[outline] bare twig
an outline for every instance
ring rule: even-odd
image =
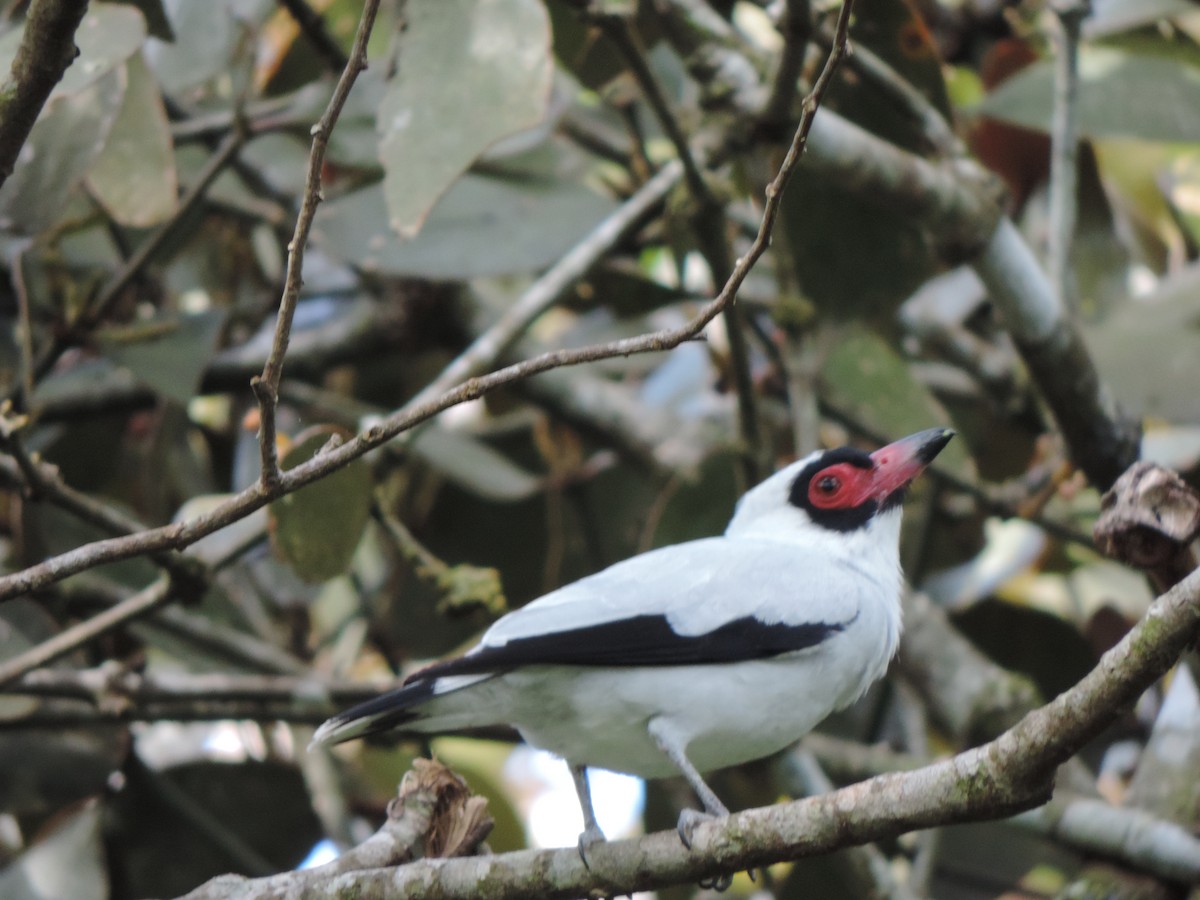
[[[20,432],[21,420],[15,422],[0,411],[0,441],[8,450],[9,458],[0,457],[0,477],[23,487],[35,499],[44,499],[84,521],[114,535],[127,535],[141,532],[147,527],[135,517],[73,488],[64,481],[57,467],[35,458],[26,448]],[[198,563],[194,560],[187,560],[174,550],[151,554],[151,558],[175,577],[189,579],[200,576]]]
[[[772,82],[770,93],[759,118],[761,125],[770,133],[781,134],[791,118],[808,42],[812,29],[810,0],[787,0],[778,27],[784,41]],[[862,51],[857,47],[851,59]]]
[[[847,64],[862,76],[887,93],[897,107],[915,125],[930,148],[940,155],[947,156],[962,155],[964,148],[940,110],[918,89],[885,61],[868,48],[860,44],[855,46],[855,50]],[[827,30],[820,30],[818,34],[819,43],[828,48],[834,36]]]
[[[719,205],[709,188],[702,169],[691,149],[687,137],[650,67],[642,49],[632,33],[624,17],[614,14],[602,13],[594,18],[602,33],[612,41],[634,78],[675,150],[684,168],[685,180],[691,192],[702,205]]]
[[[36,668],[43,666],[90,642],[112,630],[158,609],[172,599],[189,600],[197,599],[207,587],[212,574],[238,557],[246,547],[241,542],[223,549],[209,559],[181,559],[169,568],[170,575],[164,575],[147,587],[91,618],[70,627],[24,652],[12,657],[0,664],[0,686]],[[111,540],[116,541],[137,541],[146,531]]]
[[[97,323],[108,314],[130,284],[205,195],[208,189],[225,168],[233,161],[244,142],[245,136],[241,129],[235,128],[225,138],[209,159],[197,179],[185,193],[172,217],[158,227],[136,250],[90,304],[76,324],[76,329]],[[71,335],[65,332],[51,338],[41,350],[33,362],[32,376],[35,381],[47,374],[53,367],[61,353],[71,340]]]
[[[17,299],[18,315],[17,336],[19,351],[19,391],[16,395],[18,408],[26,409],[34,386],[33,367],[33,322],[24,269],[24,258],[29,245],[27,244],[18,249],[13,255],[11,266],[11,275],[14,293]]]
[[[560,300],[569,289],[589,272],[603,254],[607,253],[645,220],[665,199],[682,177],[682,163],[676,162],[666,165],[529,287],[487,330],[477,338],[407,405],[406,410],[427,402],[493,366],[539,316]]]
[[[167,549],[180,549],[240,519],[274,499],[313,482],[446,409],[481,396],[501,386],[553,368],[637,353],[664,351],[694,337],[733,300],[749,272],[768,247],[785,186],[803,153],[816,112],[845,49],[843,42],[836,47],[808,97],[792,143],[775,178],[768,184],[760,228],[747,253],[736,261],[733,272],[716,297],[685,325],[580,349],[552,351],[462,383],[448,390],[444,385],[470,373],[478,363],[502,351],[537,312],[559,295],[564,275],[581,276],[596,260],[589,246],[579,245],[554,267],[555,280],[545,282],[538,295],[528,294],[503,318],[504,326],[489,330],[436,379],[404,407],[339,446],[285,472],[270,486],[263,479],[209,512],[192,519],[128,536],[87,544],[0,579],[0,599],[34,590],[96,565]],[[645,186],[664,190],[679,177],[680,170],[668,165]],[[607,236],[623,234],[627,223],[610,221]],[[845,26],[839,32],[844,43]]]
[[[47,716],[79,716],[88,721],[153,721],[162,719],[211,720],[234,718],[267,720],[271,719],[315,725],[346,704],[365,701],[387,689],[388,685],[329,681],[310,674],[278,675],[200,674],[180,672],[140,673],[126,670],[113,671],[109,665],[83,670],[39,668],[0,688],[0,693],[48,698],[68,698],[88,701],[96,707],[89,715],[68,710],[46,710]],[[8,724],[15,728],[43,721],[34,717],[28,722],[17,718]]]
[[[997,306],[1037,386],[1050,407],[1075,461],[1097,489],[1107,489],[1140,454],[1140,424],[1124,417],[1100,377],[1079,332],[1013,224],[1003,218],[983,253],[972,263]]]
[[[303,874],[287,872],[257,880],[230,875],[213,879],[187,895],[187,900],[222,900],[254,893],[260,896],[265,892],[274,897],[298,896],[305,882],[315,875],[318,880],[353,878],[358,871],[375,871],[382,867],[394,868],[416,858],[445,862],[448,858],[468,856],[475,853],[492,828],[493,821],[486,811],[486,800],[472,795],[460,778],[438,762],[418,758],[401,783],[398,796],[389,803],[387,819],[377,832],[333,861]]]
[[[1200,840],[1178,824],[1141,810],[1116,807],[1100,800],[1082,798],[1067,801],[1054,800],[1044,806],[1014,817],[1013,822],[1024,828],[1053,838],[1075,849],[1117,860],[1162,878],[1192,884],[1200,882]]]
[[[8,79],[0,89],[0,187],[4,184],[13,170],[20,152],[50,94],[79,53],[73,38],[87,10],[87,0],[42,0],[32,5],[26,18],[24,31]]]
[[[742,444],[739,460],[744,489],[760,481],[767,466],[759,421],[758,403],[751,372],[742,313],[737,303],[731,303],[722,312],[729,349],[729,365],[737,400],[739,434]],[[695,205],[690,221],[699,251],[705,259],[715,284],[729,280],[733,267],[725,206],[702,179],[688,181]],[[690,153],[666,101],[656,102],[654,98],[661,95],[648,66],[633,45],[624,46],[618,42],[628,64],[651,102],[661,123],[683,157]],[[709,83],[711,61],[694,40],[695,35],[688,28],[672,27],[666,31],[676,50],[685,60],[694,79],[703,87]],[[742,138],[741,129],[735,125],[728,130],[727,141],[737,144]],[[690,12],[704,16],[700,9],[693,7]]]
[[[46,665],[133,619],[144,615],[166,603],[172,596],[172,583],[168,577],[163,576],[125,601],[98,615],[66,629],[49,639],[28,650],[0,663],[0,685],[6,684],[32,670]]]
[[[303,258],[312,223],[322,196],[321,181],[326,149],[334,126],[359,74],[367,68],[367,45],[379,5],[379,0],[366,0],[351,53],[323,115],[311,131],[312,141],[303,196],[292,239],[288,246],[288,261],[272,349],[260,376],[251,383],[260,407],[260,427],[259,436],[262,485],[269,490],[277,489],[280,476],[275,417],[279,386],[296,306],[302,285]]]
[[[1078,117],[1078,55],[1080,35],[1083,20],[1090,11],[1090,0],[1057,0],[1051,4],[1057,20],[1054,101],[1054,111],[1051,128],[1051,154],[1049,192],[1049,225],[1048,270],[1052,288],[1066,308],[1073,308],[1075,301],[1070,261],[1070,252],[1075,230],[1077,197]]]

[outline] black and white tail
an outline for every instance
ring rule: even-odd
[[[401,688],[355,706],[332,717],[320,726],[314,734],[310,746],[331,745],[361,737],[393,730],[429,733],[452,731],[492,724],[493,715],[487,714],[487,705],[471,702],[470,697],[455,697],[452,701],[448,696],[495,677],[490,672],[464,675],[437,675],[443,668],[436,665],[411,676]]]

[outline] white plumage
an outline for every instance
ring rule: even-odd
[[[649,551],[559,589],[498,620],[466,656],[434,665],[408,679],[403,688],[334,717],[317,730],[314,743],[332,743],[383,730],[436,733],[503,724],[515,727],[529,743],[560,755],[573,767],[587,826],[580,848],[602,838],[592,814],[583,767],[591,765],[651,778],[684,773],[711,816],[727,812],[698,773],[766,756],[796,741],[830,713],[857,699],[885,670],[898,645],[900,631],[899,504],[906,486],[948,442],[953,432],[933,428],[869,454],[847,448],[816,453],[775,474],[743,496],[724,535]],[[685,810],[679,829],[685,843],[701,814]]]

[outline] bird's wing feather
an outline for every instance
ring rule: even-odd
[[[498,621],[467,656],[435,665],[415,675],[415,679],[506,670],[526,665],[645,666],[721,663],[768,657],[814,647],[843,629],[857,615],[863,583],[851,569],[799,547],[783,543],[712,538],[666,548],[637,556],[551,593]]]

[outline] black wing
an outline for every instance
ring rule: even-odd
[[[412,675],[405,684],[412,684],[446,676],[497,673],[531,665],[562,665],[592,667],[672,666],[729,663],[768,658],[813,647],[846,628],[850,621],[837,623],[770,624],[748,615],[701,635],[681,635],[674,630],[665,615],[641,615],[570,630],[512,639],[500,646],[484,646],[464,656],[432,665]]]

